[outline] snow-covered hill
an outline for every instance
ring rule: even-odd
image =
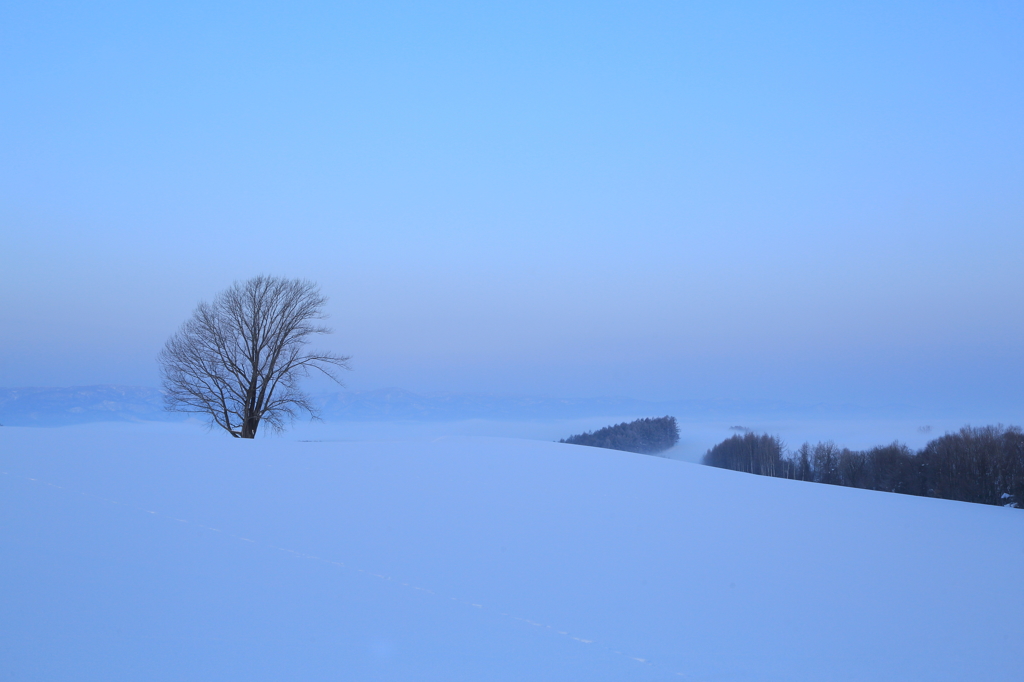
[[[217,434],[193,435],[173,425],[136,427],[0,428],[0,680],[924,680],[1019,679],[1024,636],[1024,511],[763,478],[659,458],[559,444],[509,439],[463,438],[352,442],[236,441]]]

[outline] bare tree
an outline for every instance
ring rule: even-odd
[[[310,335],[330,333],[330,329],[315,323],[326,318],[323,308],[326,302],[317,285],[309,281],[260,275],[231,287],[218,295],[212,304],[200,303],[189,320],[167,342],[160,355],[166,410],[205,414],[214,423],[238,438],[253,438],[262,422],[279,431],[302,410],[317,418],[318,412],[307,395],[298,388],[299,380],[315,369],[341,384],[337,370],[348,369],[348,357],[328,352],[312,352],[305,349]]]

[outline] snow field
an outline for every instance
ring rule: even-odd
[[[535,441],[471,437],[355,442],[237,441],[214,434],[94,428],[26,429],[0,428],[0,581],[0,675],[13,679],[82,680],[340,679],[363,680],[711,680],[1015,679],[1024,642],[1024,512],[765,478],[640,455]]]

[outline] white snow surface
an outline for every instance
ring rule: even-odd
[[[654,457],[539,441],[476,437],[305,443],[286,438],[246,441],[155,426],[133,428],[0,428],[0,680],[924,680],[1021,679],[1024,635],[1024,511],[765,478]]]

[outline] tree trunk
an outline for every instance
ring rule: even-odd
[[[242,427],[241,438],[254,438],[258,428],[259,422],[259,417],[251,416],[244,420]]]

